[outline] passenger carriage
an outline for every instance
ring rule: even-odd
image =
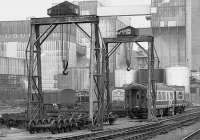
[[[182,113],[184,110],[186,105],[187,105],[184,97],[185,93],[185,90],[183,86],[169,86],[165,84],[161,83],[157,83],[155,86],[156,92],[156,115],[158,116],[171,115],[178,113]],[[124,86],[125,92],[125,102],[126,110],[128,114],[131,118],[135,117],[142,118],[147,118],[147,114],[148,110],[147,105],[147,86],[145,85],[133,83],[132,84],[126,85]]]

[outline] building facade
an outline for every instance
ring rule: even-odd
[[[160,59],[160,66],[164,68],[166,67],[175,66],[188,66],[186,56],[187,58],[186,37],[186,5],[185,0],[152,0],[151,3],[151,9],[152,17],[151,22],[152,30],[155,42],[155,47],[157,51],[158,55]]]

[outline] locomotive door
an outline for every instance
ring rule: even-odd
[[[135,95],[135,99],[136,99],[135,103],[135,107],[140,107],[140,94],[139,90],[136,90]]]

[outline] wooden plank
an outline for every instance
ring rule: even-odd
[[[66,16],[52,17],[36,18],[32,18],[31,20],[31,24],[45,25],[54,24],[65,24],[80,23],[98,23],[99,21],[99,20],[98,16],[94,15],[91,15],[87,16]]]
[[[135,42],[152,42],[153,41],[153,37],[151,36],[123,36],[125,37],[110,38],[104,38],[104,42],[107,43],[120,43]]]

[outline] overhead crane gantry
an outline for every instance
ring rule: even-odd
[[[105,69],[105,63],[104,65],[105,56],[104,54],[105,48],[101,47],[99,38],[100,36],[98,24],[99,24],[99,20],[98,16],[91,15],[89,16],[62,16],[56,17],[34,18],[31,19],[31,28],[30,43],[28,51],[29,52],[28,75],[28,94],[27,117],[29,121],[45,118],[44,117],[44,111],[42,87],[41,63],[41,45],[55,29],[57,25],[68,24],[75,24],[80,29],[84,32],[84,30],[77,24],[88,23],[91,25],[91,35],[89,35],[85,31],[86,36],[90,38],[91,43],[90,64],[90,86],[89,93],[91,98],[90,107],[90,116],[92,120],[94,129],[103,129],[104,103],[104,95],[105,87],[104,89]],[[40,27],[45,25],[50,25],[43,33],[40,33]],[[97,100],[96,103],[92,100],[95,95]],[[93,106],[97,107],[93,109]],[[95,116],[93,111],[95,110]]]
[[[148,85],[147,96],[148,114],[148,120],[155,120],[155,101],[156,97],[155,90],[155,82],[153,78],[154,70],[154,40],[153,36],[146,36],[140,35],[136,36],[135,35],[131,36],[122,36],[114,38],[104,38],[105,47],[106,53],[106,75],[106,82],[107,108],[108,108],[107,110],[109,113],[111,106],[110,108],[111,102],[109,86],[109,58],[117,49],[120,45],[122,43],[127,43],[134,42],[140,46],[138,47],[143,47],[138,43],[141,42],[148,42],[149,45],[148,50],[147,57],[148,55]],[[108,50],[109,44],[117,44],[111,49],[110,53]]]

